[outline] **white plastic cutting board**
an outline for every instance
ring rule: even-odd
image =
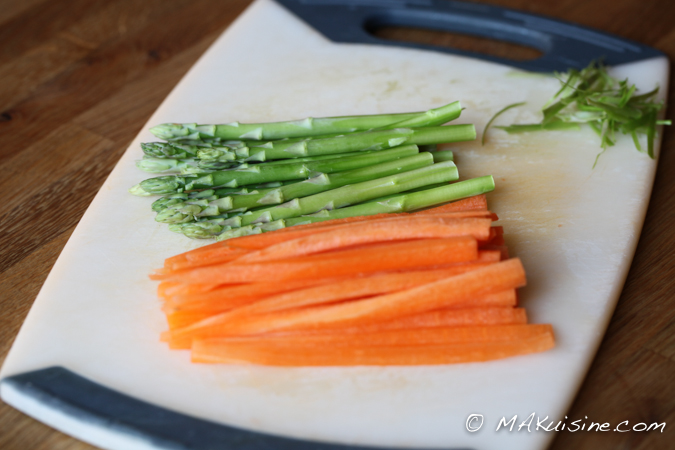
[[[509,135],[497,129],[490,131],[485,147],[479,141],[452,145],[462,178],[493,174],[497,187],[488,197],[490,208],[499,214],[511,254],[522,259],[530,282],[520,295],[532,323],[552,323],[556,334],[557,348],[544,353],[479,364],[402,368],[282,368],[190,364],[187,351],[170,351],[158,338],[166,326],[148,272],[162,265],[164,258],[204,244],[173,233],[154,221],[149,199],[130,196],[126,189],[148,176],[133,167],[142,154],[138,143],[154,139],[144,130],[129,148],[85,214],[46,281],[0,372],[1,378],[58,364],[105,386],[164,407],[217,422],[294,437],[342,443],[378,446],[542,450],[553,437],[552,432],[495,431],[500,418],[518,416],[518,423],[532,413],[556,421],[563,418],[593,358],[620,293],[640,234],[657,162],[634,150],[630,139],[622,139],[592,166],[599,149],[597,136],[590,130]],[[494,113],[510,103],[528,101],[526,106],[509,111],[497,121],[502,124],[535,122],[542,104],[559,88],[555,79],[518,72],[506,66],[432,52],[387,47],[331,43],[272,0],[257,0],[218,40],[174,90],[144,128],[163,122],[259,122],[323,116],[424,110],[460,99],[465,109],[458,123],[475,123],[479,131]],[[51,425],[103,448],[149,448],[142,442],[131,443],[61,416],[3,386],[2,400]],[[668,77],[668,61],[663,58],[615,68],[616,75],[627,77],[644,92],[660,84],[663,98]],[[484,427],[474,434],[465,430],[465,422],[472,413],[484,415]]]

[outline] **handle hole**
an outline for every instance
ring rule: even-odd
[[[372,23],[365,29],[372,35],[381,39],[455,49],[483,54],[495,57],[517,61],[528,61],[536,59],[542,56],[543,52],[535,48],[498,40],[465,34],[406,26],[388,25],[377,25]]]

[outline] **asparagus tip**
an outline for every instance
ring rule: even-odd
[[[166,123],[165,124],[161,124],[154,127],[150,128],[150,132],[158,138],[166,140],[170,140],[176,137],[174,132],[183,128],[178,124]]]
[[[129,191],[132,194],[138,196],[148,196],[153,195],[142,188],[140,183],[130,188]]]

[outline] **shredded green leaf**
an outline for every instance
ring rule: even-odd
[[[519,102],[521,103],[517,103],[511,104],[505,107],[496,113],[487,123],[484,129],[482,134],[481,145],[484,145],[487,132],[490,126],[496,118],[505,112],[512,108],[526,104],[525,102]]]
[[[670,120],[658,120],[658,113],[663,106],[663,102],[655,100],[658,88],[644,94],[636,95],[636,86],[629,84],[627,79],[622,81],[611,77],[602,63],[593,61],[588,67],[580,71],[572,69],[564,74],[555,73],[562,85],[560,89],[549,101],[543,109],[543,120],[537,124],[526,124],[496,127],[512,133],[544,130],[578,128],[580,124],[588,124],[599,136],[602,150],[596,158],[596,164],[599,156],[611,146],[615,145],[617,133],[621,133],[632,137],[636,149],[641,152],[645,152],[654,159],[654,144],[657,125],[672,125]],[[647,147],[646,152],[639,143],[641,134],[647,137]],[[488,127],[498,115],[517,104],[507,106],[488,122]]]

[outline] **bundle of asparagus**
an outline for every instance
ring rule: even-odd
[[[491,176],[450,184],[459,179],[451,151],[437,151],[435,145],[476,139],[474,125],[442,125],[459,117],[462,109],[458,101],[425,112],[360,116],[334,117],[283,122],[251,124],[232,123],[217,125],[180,124],[163,124],[150,129],[154,135],[166,141],[140,144],[145,156],[136,165],[145,171],[170,174],[147,179],[130,189],[134,195],[163,195],[152,206],[157,221],[170,224],[170,229],[190,237],[223,239],[273,230],[293,225],[356,215],[411,211],[487,192],[495,187]]]

